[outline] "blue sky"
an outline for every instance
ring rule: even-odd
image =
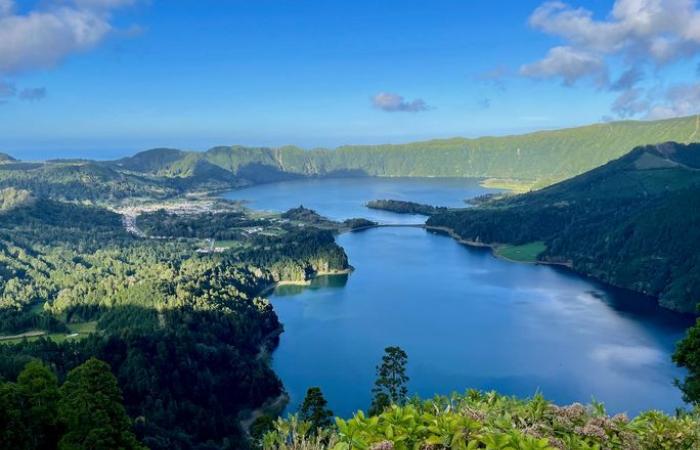
[[[281,0],[224,1],[220,0],[0,0],[0,149],[25,158],[47,155],[113,157],[156,146],[203,149],[219,144],[329,146],[356,143],[402,142],[419,139],[504,134],[591,123],[614,118],[659,118],[697,113],[700,105],[699,69],[700,19],[694,0],[630,0],[559,3],[532,1],[403,0],[399,1]],[[36,22],[44,34],[28,39]]]

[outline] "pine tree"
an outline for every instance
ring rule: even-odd
[[[85,363],[70,371],[64,384],[60,389],[59,414],[66,424],[66,432],[59,443],[59,450],[79,450],[144,449],[133,434],[130,421],[122,404],[122,396],[116,380],[107,364],[92,357]]]
[[[407,356],[404,350],[397,346],[393,346],[385,348],[385,353],[382,359],[382,364],[377,367],[377,378],[374,386],[372,390],[373,396],[372,404],[369,411],[371,415],[381,414],[386,408],[392,404],[404,404],[408,393],[407,384],[409,378],[406,374]]]
[[[306,395],[300,409],[299,413],[300,419],[311,423],[312,429],[316,430],[331,425],[331,419],[333,416],[333,412],[327,408],[327,402],[322,393],[321,389],[318,387],[312,387],[307,390]]]
[[[57,378],[51,370],[39,361],[30,361],[19,375],[17,383],[8,382],[0,384],[0,448],[23,450],[54,449],[61,430],[57,415],[57,403],[59,398]]]
[[[31,448],[53,448],[60,434],[60,425],[57,420],[58,412],[59,389],[56,375],[43,363],[35,360],[28,363],[18,377],[17,384],[19,390],[25,401],[26,425],[30,431],[26,438],[26,442],[31,444]]]

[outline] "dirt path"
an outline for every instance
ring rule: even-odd
[[[47,334],[47,332],[45,331],[40,330],[36,330],[34,331],[30,331],[14,335],[6,335],[0,336],[0,341],[16,339],[19,339],[27,337],[34,337],[43,336]]]

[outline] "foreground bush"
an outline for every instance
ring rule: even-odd
[[[286,420],[279,419],[275,424],[275,429],[264,436],[260,445],[267,450],[342,450],[359,449],[376,450],[431,449],[556,450],[596,450],[613,449],[676,450],[700,448],[700,414],[683,413],[673,418],[658,411],[648,411],[631,420],[622,414],[609,417],[600,403],[589,406],[574,404],[562,407],[551,404],[540,395],[526,401],[491,393],[470,391],[466,394],[435,398],[429,401],[411,400],[404,406],[392,405],[379,415],[367,417],[361,411],[349,420],[336,419],[336,425],[313,433],[310,425],[293,416]]]

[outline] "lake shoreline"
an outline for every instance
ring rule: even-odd
[[[486,243],[469,240],[463,238],[451,228],[425,225],[424,228],[430,230],[444,232],[458,242],[472,247],[487,248],[491,249],[492,255],[498,259],[516,263],[540,265],[548,265],[565,267],[580,275],[581,273],[575,270],[570,262],[560,262],[540,260],[534,260],[530,261],[524,260],[518,260],[512,259],[497,253],[497,249],[503,244],[486,244]]]
[[[495,258],[512,263],[521,264],[550,266],[561,267],[574,274],[614,288],[621,289],[637,294],[647,296],[653,299],[658,306],[664,309],[681,315],[693,317],[698,317],[697,315],[683,313],[666,307],[661,304],[658,297],[651,296],[647,293],[638,291],[614,284],[587,273],[576,270],[570,262],[560,262],[541,260],[528,261],[511,259],[498,253],[497,250],[500,244],[489,244],[466,239],[463,238],[451,228],[439,226],[432,226],[424,224],[377,224],[356,229],[346,230],[342,230],[341,233],[348,232],[361,231],[374,228],[393,227],[405,227],[420,228],[449,236],[458,243],[471,247],[478,248],[488,248],[491,255]]]
[[[270,283],[261,289],[256,295],[260,297],[265,297],[274,291],[277,287],[284,286],[310,286],[314,279],[324,276],[345,275],[352,273],[355,268],[351,266],[346,269],[323,271],[318,271],[311,275],[311,277],[305,280],[281,280]]]
[[[390,227],[404,227],[421,228],[430,231],[439,232],[447,235],[459,243],[472,247],[483,248],[489,248],[492,254],[495,258],[515,263],[548,265],[565,267],[573,271],[578,274],[573,268],[572,263],[537,260],[533,261],[523,261],[511,259],[497,253],[496,251],[500,244],[490,244],[464,239],[452,229],[448,227],[425,225],[427,224],[374,224],[353,229],[341,230],[340,233],[363,231],[368,229]]]

